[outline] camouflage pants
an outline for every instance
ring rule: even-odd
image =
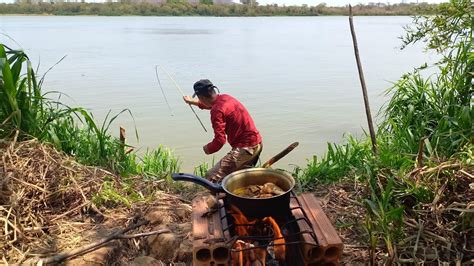
[[[261,151],[262,143],[252,147],[240,148],[234,148],[228,153],[212,168],[206,173],[205,178],[215,183],[220,183],[224,177],[238,170],[254,167],[253,163],[258,157]]]

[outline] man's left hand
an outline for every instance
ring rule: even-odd
[[[207,156],[209,153],[209,152],[206,144],[205,146],[204,144],[203,149],[204,152]]]

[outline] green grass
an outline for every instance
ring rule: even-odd
[[[373,254],[380,241],[385,244],[391,260],[395,257],[397,244],[403,234],[402,221],[404,216],[410,215],[417,220],[416,211],[432,201],[445,183],[455,195],[458,186],[456,172],[448,169],[412,177],[411,171],[422,171],[422,164],[428,167],[435,167],[444,161],[472,169],[474,160],[473,109],[472,103],[474,63],[472,36],[473,8],[469,0],[453,0],[439,6],[435,16],[415,18],[413,26],[407,28],[407,35],[402,39],[405,46],[418,42],[426,43],[427,48],[438,52],[443,59],[435,65],[439,72],[426,78],[420,69],[402,76],[387,93],[392,98],[380,112],[382,119],[377,132],[378,154],[372,154],[369,138],[359,139],[347,135],[343,144],[328,144],[327,153],[320,157],[313,157],[305,167],[295,167],[294,175],[305,189],[311,189],[320,184],[348,180],[366,184],[368,192],[363,201],[367,213],[365,223],[367,238]],[[141,158],[136,152],[126,153],[123,144],[109,133],[110,126],[119,115],[132,113],[126,109],[114,115],[108,114],[102,123],[97,123],[91,113],[80,107],[71,107],[61,104],[57,92],[43,93],[42,86],[45,77],[37,77],[30,61],[24,52],[11,49],[0,44],[0,138],[10,138],[18,133],[20,140],[34,137],[50,143],[85,164],[104,167],[124,177],[118,183],[105,178],[101,192],[94,196],[96,204],[109,205],[121,204],[128,206],[144,196],[135,193],[135,187],[141,183],[132,177],[139,174],[142,181],[153,182],[157,179],[170,180],[170,173],[179,171],[180,163],[170,150],[162,147],[147,151]],[[198,187],[179,184],[169,188],[174,192],[194,194]],[[195,169],[195,174],[203,176],[212,165],[205,163]],[[469,224],[463,215],[462,224]],[[453,196],[446,193],[442,197]],[[456,226],[456,231],[464,226]]]
[[[343,177],[349,175],[353,175],[363,170],[367,162],[372,158],[370,142],[366,141],[360,141],[350,135],[345,138],[347,143],[343,144],[334,144],[328,143],[328,148],[327,153],[320,158],[316,156],[309,160],[305,168],[296,167],[294,171],[295,176],[297,176],[303,187],[310,188],[320,183],[331,183],[341,179]]]
[[[369,138],[358,140],[350,136],[346,137],[343,144],[328,144],[328,150],[321,158],[313,157],[304,168],[296,168],[295,173],[306,185],[311,186],[311,182],[334,182],[348,175],[352,176],[368,166],[403,170],[414,167],[416,156],[420,153],[425,161],[445,160],[468,153],[469,144],[474,139],[473,126],[474,109],[472,103],[474,63],[474,52],[472,40],[472,6],[468,0],[455,0],[439,6],[439,15],[432,17],[422,17],[415,20],[414,30],[407,29],[407,35],[403,38],[405,46],[417,42],[428,42],[428,48],[434,49],[443,55],[443,59],[434,66],[440,71],[429,77],[423,77],[422,69],[406,74],[387,91],[387,95],[391,97],[389,101],[379,112],[382,120],[378,127],[377,136],[379,153],[374,157],[369,147]],[[438,32],[449,40],[440,39],[439,35],[434,35],[432,31]]]
[[[294,175],[306,189],[311,189],[322,183],[331,183],[343,181],[357,182],[362,185],[366,184],[368,193],[362,201],[367,213],[364,226],[367,233],[367,239],[373,255],[382,240],[389,255],[386,262],[390,264],[396,257],[397,251],[396,247],[403,235],[403,218],[407,216],[417,220],[419,215],[426,212],[422,205],[431,204],[438,193],[442,193],[444,199],[454,198],[458,196],[454,189],[450,192],[439,190],[444,185],[454,188],[458,187],[456,172],[450,169],[414,176],[410,173],[432,167],[434,169],[442,163],[449,165],[457,164],[471,172],[474,164],[473,96],[474,50],[472,38],[473,5],[467,0],[454,0],[439,6],[435,16],[426,16],[416,17],[413,24],[406,27],[406,35],[402,39],[405,46],[421,41],[426,44],[427,49],[437,52],[443,58],[433,66],[439,70],[428,78],[423,73],[425,66],[401,77],[386,93],[391,98],[379,113],[382,122],[378,126],[377,134],[378,154],[372,154],[369,137],[359,140],[348,135],[343,144],[328,144],[327,153],[319,158],[315,156],[305,167],[295,167]],[[457,231],[464,227],[457,225]]]
[[[153,190],[158,189],[155,180],[163,179],[170,185],[170,174],[179,171],[180,165],[179,159],[173,155],[172,151],[161,146],[154,150],[147,150],[141,157],[137,152],[126,153],[128,147],[109,133],[111,125],[120,115],[127,114],[133,117],[131,111],[127,109],[113,115],[109,112],[101,123],[97,123],[92,113],[80,107],[69,107],[51,97],[61,98],[61,94],[57,92],[43,93],[42,88],[44,76],[38,79],[30,61],[24,52],[11,49],[0,44],[0,66],[1,70],[0,91],[0,138],[10,138],[17,134],[20,141],[26,139],[37,138],[42,141],[51,143],[58,149],[69,155],[74,156],[76,160],[82,164],[103,167],[115,174],[121,175],[121,179],[105,178],[99,191],[92,199],[94,203],[101,206],[112,207],[121,205],[130,207],[136,201],[146,200],[148,196],[153,196]],[[146,191],[147,196],[136,191]],[[173,186],[174,190],[183,189]],[[138,140],[138,134],[135,128],[135,133]],[[134,176],[139,176],[138,181]]]
[[[145,153],[141,159],[141,163],[137,165],[137,173],[141,174],[147,177],[150,177],[156,179],[160,179],[170,175],[171,173],[178,172],[180,168],[180,163],[178,159],[173,154],[171,150],[160,145],[157,149],[151,151],[149,150]]]
[[[204,177],[209,170],[215,165],[215,158],[214,156],[211,162],[212,163],[205,162],[201,163],[201,164],[194,168],[194,175],[195,175],[199,176]]]
[[[134,187],[134,183],[129,180],[124,180],[119,184],[116,183],[116,181],[109,177],[109,178],[106,177],[99,192],[92,197],[92,201],[98,206],[104,206],[112,208],[122,205],[128,207],[132,206],[133,202],[140,201],[145,199],[144,195],[138,193],[136,187]]]
[[[45,76],[38,78],[27,55],[22,51],[11,49],[0,43],[0,67],[1,71],[0,90],[0,138],[10,138],[18,132],[19,140],[34,138],[54,144],[57,149],[75,157],[78,162],[88,165],[100,166],[124,176],[140,174],[146,176],[152,176],[156,178],[164,178],[172,172],[179,171],[180,163],[170,150],[163,147],[145,153],[142,158],[136,153],[125,153],[127,146],[122,143],[115,137],[110,134],[110,126],[120,115],[127,114],[133,118],[131,111],[127,109],[113,115],[109,112],[101,123],[97,123],[92,113],[80,107],[70,107],[63,104],[58,100],[54,100],[52,97],[60,98],[61,94],[57,92],[43,93],[42,86]],[[138,134],[135,128],[135,134],[138,140]]]

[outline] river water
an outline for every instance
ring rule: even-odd
[[[305,165],[307,158],[325,153],[327,142],[339,142],[346,132],[360,137],[367,128],[366,119],[347,17],[264,17],[242,18],[188,17],[85,17],[25,16],[1,16],[0,31],[14,39],[16,43],[2,35],[0,40],[10,46],[26,50],[34,64],[38,64],[42,74],[66,54],[65,59],[48,73],[44,89],[64,92],[70,97],[62,97],[69,104],[87,107],[100,122],[110,109],[114,114],[125,108],[131,109],[139,135],[138,143],[133,136],[134,121],[130,116],[124,115],[114,124],[112,133],[118,134],[118,125],[124,125],[128,133],[128,141],[144,151],[162,144],[173,149],[183,162],[183,170],[190,171],[198,164],[218,159],[229,150],[228,144],[216,155],[205,156],[201,147],[213,138],[208,111],[196,110],[210,132],[205,133],[169,79],[161,72],[160,77],[173,112],[172,117],[158,86],[155,74],[155,65],[163,65],[187,93],[192,94],[192,84],[198,79],[207,78],[220,88],[220,92],[230,94],[239,99],[250,111],[264,139],[264,161],[295,141],[299,141],[301,145],[275,166],[291,170],[292,164]],[[355,17],[355,24],[373,116],[387,99],[383,92],[405,72],[432,59],[419,46],[400,51],[402,28],[412,20],[408,17]]]

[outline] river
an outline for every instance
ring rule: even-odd
[[[87,107],[100,122],[110,109],[114,114],[125,108],[132,110],[134,121],[129,115],[122,115],[112,128],[114,134],[118,134],[118,125],[125,125],[128,135],[128,141],[142,151],[162,144],[173,149],[183,163],[183,170],[189,171],[202,162],[217,159],[230,149],[228,145],[215,155],[205,156],[201,147],[213,138],[208,111],[196,110],[210,132],[205,133],[169,79],[161,72],[160,76],[174,116],[169,111],[155,78],[155,64],[164,66],[187,93],[192,94],[192,85],[197,79],[208,78],[224,93],[228,93],[239,99],[249,110],[264,139],[264,151],[261,157],[264,161],[296,140],[301,145],[275,166],[291,170],[293,164],[304,166],[307,158],[325,153],[327,142],[340,142],[346,132],[360,137],[367,128],[366,119],[347,17],[263,17],[241,18],[191,17],[112,17],[0,16],[0,31],[14,39],[16,43],[4,36],[0,36],[2,42],[16,48],[20,47],[26,51],[35,65],[39,64],[39,73],[43,73],[65,55],[65,59],[48,73],[44,89],[64,92],[69,97],[62,97],[68,104]],[[402,28],[412,20],[408,17],[355,17],[355,25],[373,116],[387,99],[383,92],[405,72],[433,59],[419,47],[412,47],[400,52]],[[133,137],[134,124],[139,132],[139,142]]]

